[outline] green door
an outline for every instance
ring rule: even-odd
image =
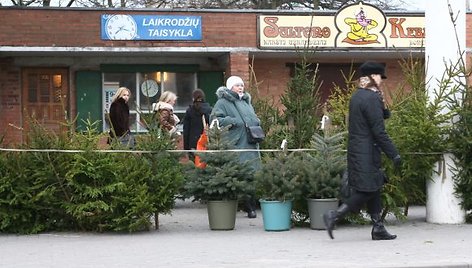
[[[213,71],[200,71],[202,72],[198,72],[198,87],[204,91],[205,93],[207,102],[212,106],[216,103],[217,100],[216,91],[220,86],[223,86],[224,80],[224,74],[223,72]]]
[[[92,122],[100,121],[97,125],[97,130],[101,132],[103,127],[102,118],[102,74],[98,71],[78,71],[76,74],[76,87],[77,123],[76,121],[77,131],[84,131],[86,126],[85,122],[89,119]]]

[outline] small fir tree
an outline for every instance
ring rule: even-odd
[[[217,200],[234,200],[246,198],[254,193],[253,170],[249,162],[240,163],[239,158],[240,152],[225,151],[235,149],[230,144],[227,138],[226,132],[228,131],[229,127],[222,128],[214,127],[207,131],[209,141],[208,144],[208,150],[204,153],[197,153],[206,164],[206,168],[197,168],[192,165],[187,170],[186,175],[186,181],[184,187],[186,197],[193,197],[194,200],[206,201]]]
[[[343,143],[345,135],[343,131],[332,135],[326,134],[323,136],[315,133],[311,142],[315,152],[311,160],[312,165],[311,172],[305,178],[305,196],[308,198],[324,199],[325,198],[338,198],[340,191],[342,174],[346,168],[346,154],[343,148]]]
[[[309,147],[311,138],[317,131],[321,118],[319,114],[320,107],[320,89],[321,85],[318,74],[318,65],[310,64],[307,59],[310,53],[306,51],[302,51],[301,62],[295,65],[294,75],[289,82],[285,91],[281,98],[281,103],[285,106],[284,117],[287,131],[286,140],[287,138],[289,148],[305,148]],[[293,209],[297,216],[293,219],[297,222],[303,222],[308,216],[306,205],[306,201],[298,198],[294,200]]]
[[[330,119],[333,127],[338,131],[347,131],[348,126],[348,118],[349,102],[353,93],[357,90],[358,86],[356,80],[354,79],[355,73],[351,65],[350,72],[346,74],[341,71],[341,76],[342,74],[346,87],[341,87],[338,85],[334,85],[334,89],[332,93],[329,97],[327,101],[327,107]]]
[[[305,165],[307,162],[302,160],[306,154],[298,152],[293,152],[289,153],[285,152],[277,152],[272,156],[267,155],[261,170],[256,173],[255,177],[257,189],[257,194],[262,198],[269,201],[282,201],[293,200],[302,195],[300,186],[309,166]]]
[[[385,186],[383,193],[384,207],[383,216],[390,212],[394,213],[397,218],[404,218],[408,213],[409,204],[424,204],[426,195],[425,182],[432,177],[434,164],[439,160],[439,152],[444,152],[447,148],[446,140],[450,119],[454,116],[452,112],[444,113],[445,102],[456,93],[456,89],[448,89],[449,80],[453,77],[445,77],[438,88],[434,89],[433,93],[428,93],[425,78],[425,63],[420,59],[407,58],[400,62],[405,79],[404,84],[399,86],[391,96],[392,101],[390,108],[392,115],[390,119],[386,120],[386,129],[393,141],[402,156],[402,167],[401,172],[395,172],[391,161],[384,156],[383,161],[389,181]]]
[[[146,163],[148,168],[141,171],[147,175],[142,176],[137,183],[143,185],[143,187],[136,188],[136,191],[142,190],[152,207],[154,214],[154,225],[157,230],[159,227],[159,214],[164,214],[169,213],[174,206],[176,198],[182,190],[184,178],[183,173],[182,166],[179,161],[183,154],[172,152],[170,151],[176,149],[176,139],[160,128],[153,114],[146,114],[142,113],[141,118],[148,131],[146,135],[141,135],[137,137],[137,149],[151,151],[154,153],[144,154],[139,157],[142,163]],[[140,199],[136,195],[129,197],[134,199],[128,204],[133,205],[133,212],[135,211],[141,215],[145,216],[144,212],[148,213],[148,203],[141,201],[145,198]],[[133,181],[133,176],[126,176],[131,181]],[[133,188],[136,184],[130,184]],[[122,221],[126,222],[125,216]],[[125,174],[130,174],[126,170]],[[140,169],[136,166],[135,169]]]
[[[267,135],[263,142],[259,143],[262,149],[268,149],[279,148],[281,141],[287,137],[288,129],[285,121],[279,106],[280,101],[276,97],[268,95],[269,89],[267,87],[267,94],[261,94],[258,81],[253,68],[253,62],[250,66],[250,76],[247,88],[246,88],[252,99],[251,101],[257,115],[261,122],[261,126]]]
[[[449,99],[449,109],[456,112],[452,122],[452,126],[449,135],[449,148],[454,155],[454,167],[453,171],[455,178],[455,193],[461,198],[461,206],[466,212],[466,222],[472,222],[472,94],[472,88],[465,79],[458,79],[455,77],[470,77],[472,71],[470,68],[466,68],[464,60],[457,62],[455,66],[450,66],[447,71],[449,79],[445,85],[448,86],[453,86],[453,77],[457,93]]]
[[[301,63],[296,65],[295,70],[295,75],[290,81],[286,90],[281,97],[281,101],[285,108],[284,115],[289,128],[289,147],[302,148],[306,148],[309,144],[311,138],[316,131],[318,123],[321,119],[318,113],[320,106],[320,87],[321,85],[318,80],[318,66],[313,70],[311,69],[312,65],[307,62],[306,56],[302,58]]]

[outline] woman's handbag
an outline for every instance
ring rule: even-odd
[[[248,138],[248,143],[253,144],[259,143],[263,141],[265,137],[265,134],[263,130],[260,126],[248,126],[246,125],[247,134]]]
[[[259,143],[263,141],[265,137],[265,134],[261,126],[248,126],[246,122],[245,123],[244,119],[235,103],[234,105],[235,107],[238,112],[241,116],[241,117],[245,124],[247,135],[248,143],[251,144],[255,144]]]

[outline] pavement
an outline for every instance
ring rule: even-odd
[[[178,201],[171,215],[160,215],[160,230],[130,234],[64,233],[46,233],[34,235],[14,235],[0,234],[0,267],[170,267],[325,267],[329,268],[340,267],[472,267],[472,224],[444,225],[426,223],[426,207],[411,207],[407,221],[401,222],[391,218],[386,228],[391,232],[398,235],[397,239],[389,241],[372,241],[370,237],[371,225],[340,225],[334,232],[335,240],[330,240],[325,230],[313,230],[308,227],[295,227],[288,231],[278,232],[264,231],[260,210],[256,219],[248,219],[245,212],[238,212],[235,229],[230,231],[213,231],[209,229],[206,208],[203,204],[186,201]]]

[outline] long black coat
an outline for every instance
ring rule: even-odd
[[[112,103],[110,107],[110,114],[109,112],[111,124],[110,128],[113,127],[116,137],[120,137],[124,135],[129,132],[129,107],[123,98],[119,98]],[[111,129],[110,132],[110,137],[115,138]]]
[[[369,89],[359,88],[351,98],[349,108],[349,116],[348,157],[348,163],[349,185],[359,191],[371,192],[379,190],[384,183],[384,176],[381,167],[381,151],[383,151],[388,157],[392,159],[398,155],[397,149],[386,132],[384,122],[384,117],[385,113],[383,104],[379,94]]]
[[[198,140],[203,132],[203,128],[202,115],[204,115],[207,124],[209,124],[209,117],[211,113],[212,109],[210,105],[203,101],[200,105],[200,109],[196,110],[193,104],[188,107],[183,121],[183,130],[184,148],[185,150],[192,149],[196,149],[196,145]]]

